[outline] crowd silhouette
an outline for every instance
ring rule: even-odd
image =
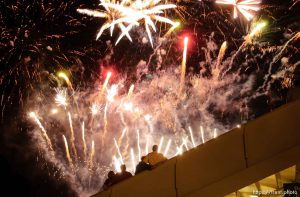
[[[147,156],[142,156],[140,161],[136,167],[135,174],[136,175],[142,172],[147,170],[151,170],[155,168],[167,160],[167,159],[163,154],[159,153],[158,152],[158,147],[159,146],[155,145],[152,148],[152,152],[146,155]],[[121,172],[116,173],[113,171],[109,171],[106,179],[102,187],[102,190],[106,190],[111,186],[129,178],[133,176],[130,172],[126,171],[126,165],[123,164],[119,167],[121,168]]]

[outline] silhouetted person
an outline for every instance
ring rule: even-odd
[[[135,175],[143,171],[147,170],[151,170],[151,166],[143,160],[147,157],[145,156],[143,156],[142,155],[141,160],[136,167]]]
[[[126,171],[126,165],[122,164],[124,165],[121,165],[121,172],[116,174],[116,183],[120,182],[133,176],[132,175],[130,172]]]
[[[108,177],[105,181],[102,187],[103,190],[106,190],[115,183],[115,177],[116,179],[115,175],[116,176],[114,172],[113,171],[109,171],[108,173]]]
[[[150,153],[144,158],[143,162],[148,163],[152,166],[150,167],[155,167],[161,163],[167,160],[167,159],[163,154],[159,153],[158,152],[158,146],[156,145],[154,145],[152,149],[154,151]]]

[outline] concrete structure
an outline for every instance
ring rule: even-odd
[[[300,100],[285,105],[265,115],[238,128],[234,129],[187,152],[180,156],[171,159],[157,168],[151,171],[144,172],[112,187],[108,190],[94,195],[94,197],[180,197],[214,197],[227,195],[273,174],[300,163]]]

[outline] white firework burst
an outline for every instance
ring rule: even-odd
[[[249,22],[254,16],[253,12],[256,12],[260,10],[260,8],[261,0],[217,0],[216,3],[219,4],[232,5],[234,9],[234,18],[237,18],[238,16],[238,12],[240,12]]]

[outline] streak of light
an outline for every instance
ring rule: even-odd
[[[69,88],[73,91],[74,91],[72,84],[68,77],[65,73],[61,71],[61,72],[58,73],[58,77],[63,79],[67,84]]]
[[[127,97],[129,100],[131,98],[134,90],[134,86],[135,88],[134,84],[131,84],[131,85],[128,92]]]
[[[124,164],[123,158],[121,153],[120,150],[120,149],[115,138],[114,139],[114,143],[118,153],[121,163]]]
[[[196,148],[195,140],[194,142],[193,132],[191,127],[188,127],[190,134],[191,140],[194,148],[195,146]]]
[[[63,139],[65,147],[66,157],[71,167],[72,166],[73,166],[72,160],[70,156],[69,148],[68,147],[68,143],[66,138],[64,134],[63,136]]]
[[[91,150],[89,162],[89,166],[92,171],[93,168],[93,160],[95,153],[95,144],[93,139],[92,141]]]
[[[68,113],[68,117],[70,130],[71,136],[71,143],[72,149],[74,152],[75,157],[77,158],[77,151],[75,145],[75,138],[73,126],[71,113],[69,111]]]
[[[188,37],[185,37],[184,40],[184,46],[183,55],[181,67],[181,73],[180,84],[180,88],[179,92],[181,95],[184,87],[185,82],[186,66],[187,51],[188,43]]]
[[[162,145],[163,145],[164,137],[162,136],[160,140],[160,142],[158,148],[158,152],[160,152]]]
[[[85,125],[83,121],[82,124],[82,141],[83,145],[84,157],[85,161],[86,160],[87,150],[87,148],[85,138]]]
[[[130,149],[131,153],[132,167],[133,171],[135,171],[136,165],[135,161],[135,157],[133,148]]]
[[[40,128],[42,130],[44,138],[45,138],[50,149],[51,150],[53,151],[53,147],[50,139],[48,135],[46,130],[38,118],[35,112],[30,112],[29,115],[32,119],[33,117],[33,119]]]
[[[215,127],[213,135],[215,139],[217,136],[217,129]]]
[[[261,0],[217,0],[216,3],[219,4],[223,4],[232,5],[234,9],[234,18],[237,18],[238,16],[238,10],[249,22],[254,16],[253,12],[256,12],[260,10],[260,6],[259,5],[261,2]]]
[[[166,157],[167,157],[168,153],[172,140],[170,139],[169,139],[166,147],[163,155]]]
[[[101,89],[100,94],[100,99],[102,98],[102,94],[103,96],[105,89],[106,91],[107,86],[112,74],[111,72],[108,72],[106,76],[106,78]]]
[[[202,143],[205,143],[204,134],[204,130],[202,126],[200,126],[200,130],[202,141]]]
[[[138,157],[141,158],[141,154],[140,141],[140,137],[139,130],[137,130],[137,141],[138,153]]]
[[[116,157],[117,156],[113,156],[113,162],[115,169],[116,172],[121,172],[121,168],[119,167],[121,167],[121,163],[120,162]]]

